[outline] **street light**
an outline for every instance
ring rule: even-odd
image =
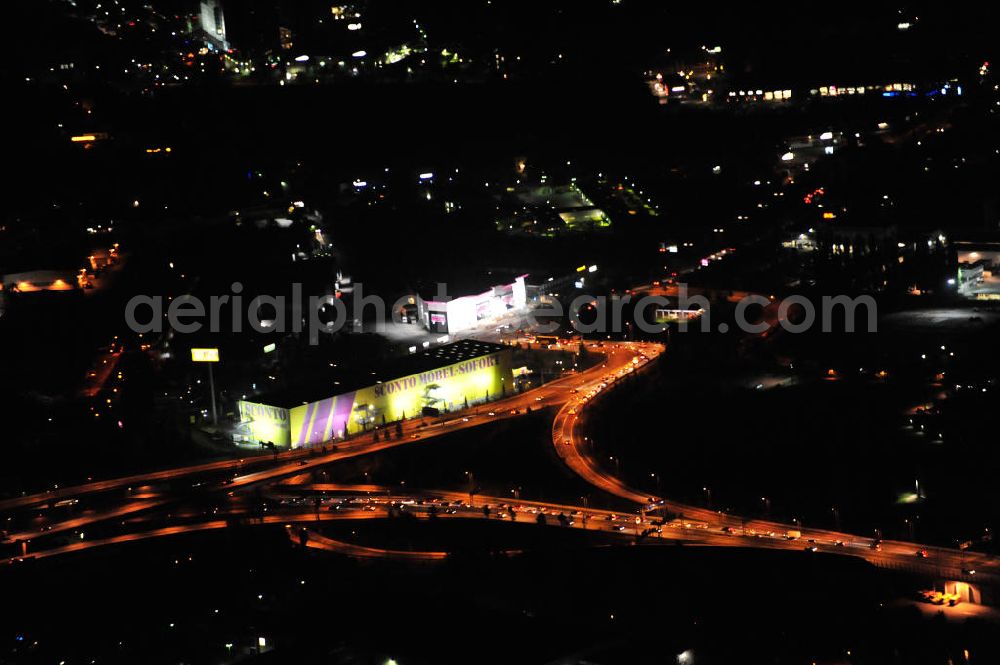
[[[474,505],[474,500],[475,490],[476,490],[474,473],[471,471],[465,471],[465,475],[468,477],[470,486],[469,485],[469,489],[470,505]]]

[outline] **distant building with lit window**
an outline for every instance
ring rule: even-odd
[[[222,51],[228,51],[230,47],[227,39],[225,17],[221,0],[202,0],[200,7],[200,19],[202,34],[208,44]]]
[[[71,271],[34,271],[29,272],[3,275],[0,279],[0,286],[5,293],[12,294],[40,292],[62,292],[78,290],[79,286],[77,274]]]

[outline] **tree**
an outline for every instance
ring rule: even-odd
[[[396,437],[400,439],[403,438],[403,430],[402,421],[397,421],[395,425],[396,433]]]
[[[438,390],[442,387],[439,384],[433,383],[424,387],[424,393],[422,396],[423,406],[426,408],[437,408],[438,403],[443,402],[443,399],[433,395],[434,391]]]

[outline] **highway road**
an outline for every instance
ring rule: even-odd
[[[620,382],[642,373],[662,356],[666,348],[658,344],[620,342],[603,344],[606,360],[583,372],[571,373],[540,388],[435,422],[407,421],[402,438],[376,441],[368,434],[334,446],[289,451],[276,456],[220,461],[101,481],[0,502],[0,513],[50,502],[165,481],[196,480],[210,474],[226,474],[224,480],[199,483],[209,490],[235,492],[260,485],[271,485],[270,493],[282,497],[279,482],[291,478],[302,479],[308,472],[339,461],[403,445],[415,445],[444,434],[520,416],[538,408],[559,407],[552,428],[552,445],[566,465],[595,488],[635,505],[635,513],[626,515],[578,506],[522,501],[510,504],[510,499],[476,496],[472,503],[467,494],[452,492],[420,492],[401,496],[378,486],[295,485],[295,492],[335,493],[346,492],[365,496],[364,500],[335,509],[302,511],[291,498],[288,505],[252,524],[278,524],[353,519],[385,519],[392,503],[421,517],[430,517],[430,501],[445,501],[452,505],[437,507],[438,516],[537,523],[542,513],[548,525],[605,531],[634,539],[641,534],[657,539],[673,539],[701,545],[820,551],[863,558],[879,566],[905,569],[947,579],[994,580],[1000,579],[1000,566],[994,557],[897,541],[876,542],[870,538],[740,517],[674,502],[631,488],[596,462],[587,442],[580,418]],[[126,502],[61,521],[44,522],[33,529],[21,529],[10,539],[38,540],[97,523],[122,519],[123,528],[141,527],[154,519],[149,514],[169,501],[164,497],[146,501],[126,498]],[[227,517],[249,521],[245,513],[232,509],[202,522],[167,526],[67,544],[55,542],[28,553],[39,558],[148,539],[226,527]],[[664,523],[655,515],[664,510],[681,517]],[[354,550],[352,555],[387,556],[380,551]],[[240,474],[239,469],[259,466],[268,467]],[[801,531],[800,538],[787,538],[790,531]],[[483,514],[483,505],[490,507],[490,515]],[[346,554],[345,546],[330,545]]]
[[[686,508],[682,515],[666,521],[645,505],[636,505],[635,512],[623,512],[548,502],[519,500],[449,491],[423,491],[410,495],[393,494],[389,488],[374,486],[352,486],[332,484],[315,484],[296,487],[293,494],[276,487],[273,496],[289,501],[292,511],[297,505],[312,504],[313,497],[303,498],[302,491],[323,497],[322,511],[350,511],[367,506],[376,507],[375,515],[393,505],[424,517],[432,504],[437,508],[439,517],[483,518],[483,507],[491,511],[487,518],[527,523],[537,522],[539,514],[545,515],[547,525],[607,532],[633,538],[645,534],[647,542],[680,541],[693,545],[824,552],[830,554],[862,558],[879,567],[905,570],[942,579],[997,582],[1000,577],[996,559],[985,555],[897,541],[880,541],[880,550],[872,549],[871,539],[825,530],[812,530],[764,521],[749,521],[744,524],[740,518],[702,509],[694,509],[677,504],[672,506]],[[789,538],[786,533],[791,530],[801,531],[801,537]],[[918,548],[927,551],[927,558],[916,557]],[[977,570],[973,577],[962,572],[971,569]],[[328,496],[332,493],[344,493],[344,497]]]
[[[161,500],[136,500],[116,506],[106,510],[90,510],[79,516],[47,524],[43,519],[42,525],[35,529],[28,529],[8,534],[8,541],[30,540],[40,535],[53,535],[69,531],[74,531],[90,525],[116,519],[127,517],[163,506],[168,502]]]
[[[270,494],[281,502],[279,509],[261,517],[250,516],[240,508],[206,520],[155,528],[143,528],[145,518],[134,522],[140,530],[115,536],[61,544],[33,553],[29,558],[38,559],[83,552],[109,546],[222,529],[237,521],[246,527],[284,525],[293,535],[298,528],[343,521],[384,520],[394,511],[408,513],[418,519],[459,520],[486,520],[601,532],[630,544],[637,541],[647,544],[671,542],[694,546],[753,548],[804,552],[808,550],[863,558],[876,565],[950,579],[962,579],[961,570],[946,558],[954,552],[940,548],[929,548],[926,560],[914,557],[914,544],[885,542],[881,551],[872,551],[865,540],[844,541],[842,546],[830,531],[804,531],[801,539],[788,539],[783,531],[761,531],[768,523],[755,522],[744,532],[733,529],[725,531],[716,524],[686,516],[665,520],[636,506],[635,514],[563,504],[475,495],[474,500],[462,491],[423,491],[394,495],[389,488],[372,485],[313,484],[288,488],[276,487]],[[393,558],[416,561],[434,561],[444,559],[447,553],[381,549],[310,536],[316,548],[356,558]],[[996,571],[978,555],[969,555],[964,563],[986,564],[981,577],[995,581]],[[12,557],[0,563],[16,564],[23,558]],[[732,519],[722,515],[722,522]],[[177,514],[177,518],[194,516]]]
[[[347,441],[286,451],[275,456],[267,455],[222,460],[69,486],[0,501],[0,514],[71,500],[83,501],[88,496],[124,490],[132,492],[144,486],[185,481],[195,488],[237,491],[303,474],[337,462],[405,445],[415,445],[446,434],[522,416],[531,411],[560,406],[573,397],[574,387],[601,375],[607,369],[599,361],[595,366],[580,372],[573,371],[536,389],[438,419],[415,419],[403,423],[403,437],[375,440],[372,434],[358,435]],[[8,542],[71,529],[116,518],[123,514],[120,506],[114,505],[108,509],[91,511],[86,517],[62,522],[42,520],[31,529],[21,528],[7,538]],[[111,497],[112,502],[130,501],[136,497],[129,495],[124,497]],[[266,467],[258,471],[243,473],[246,469]],[[137,503],[130,510],[144,510]],[[614,357],[614,345],[607,345]],[[389,426],[383,433],[394,430]]]
[[[347,441],[294,449],[279,453],[276,458],[271,455],[256,455],[237,459],[233,458],[91,482],[0,500],[0,513],[70,499],[79,499],[87,495],[221,474],[231,474],[231,489],[279,479],[294,473],[302,473],[330,463],[395,447],[524,414],[528,408],[533,410],[562,404],[572,396],[570,391],[574,383],[602,373],[599,365],[580,372],[569,372],[563,377],[531,391],[498,400],[489,404],[454,413],[444,418],[409,420],[403,423],[403,437],[375,442],[371,434],[356,435]],[[271,467],[256,473],[242,473],[246,468]]]
[[[501,521],[538,525],[540,515],[544,516],[546,525],[606,532],[631,538],[650,528],[657,537],[695,541],[708,536],[699,525],[678,521],[657,527],[654,521],[639,516],[544,502],[520,501],[513,503],[498,497],[478,497],[472,502],[466,493],[447,491],[418,492],[411,494],[390,494],[386,488],[379,487],[377,495],[369,495],[370,486],[338,486],[342,490],[356,490],[353,496],[334,499],[326,496],[317,511],[313,499],[299,496],[290,499],[277,511],[258,517],[251,516],[243,509],[230,510],[214,515],[212,519],[162,527],[142,529],[129,533],[56,545],[30,553],[26,559],[40,559],[69,554],[115,545],[227,528],[235,520],[248,527],[274,525],[313,524],[327,522],[386,519],[392,509],[407,512],[420,519],[468,519]],[[24,561],[26,557],[14,556],[0,560],[0,564],[13,564]],[[319,492],[327,492],[325,485],[306,487]],[[191,518],[193,514],[176,514],[175,518]],[[133,525],[141,527],[147,522],[144,517]],[[566,523],[560,523],[559,514],[566,517]]]
[[[664,509],[674,514],[705,523],[710,531],[739,537],[743,545],[783,549],[815,547],[820,550],[863,558],[878,566],[904,569],[941,578],[971,581],[1000,581],[1000,559],[982,554],[899,541],[886,541],[828,530],[808,529],[801,526],[762,520],[751,520],[673,501],[631,488],[619,478],[605,470],[595,458],[581,425],[584,412],[615,387],[615,383],[634,373],[640,373],[659,357],[664,348],[647,346],[635,348],[640,354],[630,367],[609,361],[608,375],[581,388],[579,396],[563,405],[554,419],[552,430],[552,444],[557,454],[569,468],[595,488],[635,504],[645,510]],[[793,539],[787,535],[797,531],[802,535]]]
[[[303,529],[298,531],[290,525],[285,528],[292,542],[300,542],[300,533],[304,530],[307,537],[307,547],[359,559],[399,559],[413,561],[440,561],[447,558],[448,553],[441,551],[418,551],[383,549],[363,546],[330,538],[321,534]]]

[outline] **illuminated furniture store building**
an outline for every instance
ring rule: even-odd
[[[471,340],[465,340],[414,354],[397,364],[392,378],[364,387],[315,401],[298,401],[293,404],[289,398],[268,399],[263,402],[239,401],[240,423],[236,431],[239,440],[254,443],[272,443],[278,446],[300,447],[336,440],[404,419],[416,417],[428,412],[447,412],[499,398],[513,391],[513,379],[508,347]]]

